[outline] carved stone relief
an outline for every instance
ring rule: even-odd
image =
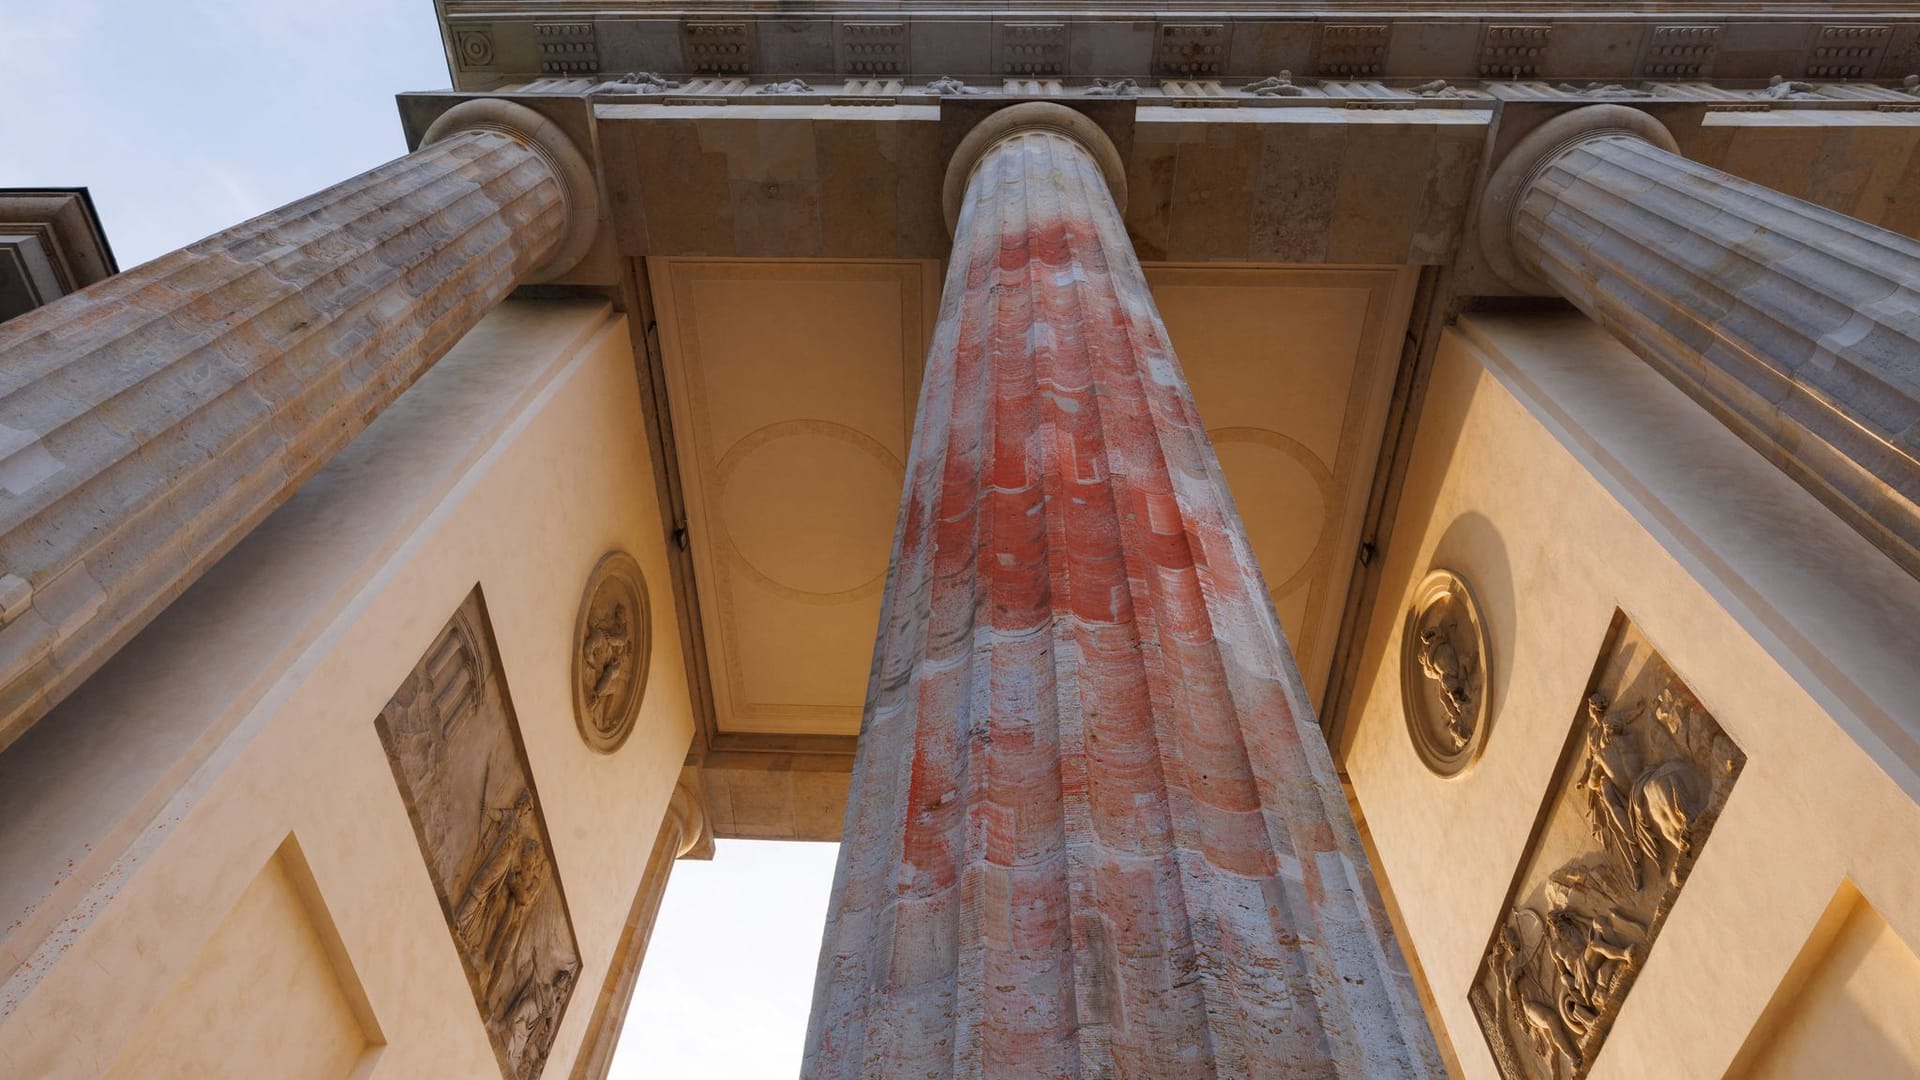
[[[375,720],[476,1003],[506,1078],[529,1080],[540,1075],[579,973],[580,957],[518,728],[478,587],[467,598]]]
[[[1407,612],[1402,644],[1401,675],[1403,706],[1410,737],[1418,755],[1431,771],[1444,777],[1456,776],[1477,758],[1485,743],[1490,717],[1490,653],[1486,629],[1470,589],[1461,577],[1445,569],[1434,569],[1416,587]]]
[[[1589,1072],[1746,759],[1675,673],[1622,614],[1616,616],[1531,838],[1468,997],[1505,1080],[1576,1080]]]
[[[634,558],[618,550],[604,556],[593,570],[584,589],[574,632],[574,708],[577,725],[585,742],[597,752],[613,753],[631,734],[645,689],[651,652],[650,613],[644,579]]]

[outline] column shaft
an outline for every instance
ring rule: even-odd
[[[1518,261],[1600,323],[1910,571],[1920,575],[1920,243],[1693,162],[1634,134],[1609,134],[1580,141],[1546,160],[1515,200],[1510,234]]]
[[[306,480],[567,238],[568,193],[549,156],[500,129],[459,132],[394,162],[134,269],[0,327],[0,748],[46,712]]]
[[[1381,907],[1336,775],[1217,463],[1094,155],[1053,124],[1012,134],[986,149],[967,184],[914,438],[803,1068],[805,1077],[1269,1077],[1442,1075],[1436,1051]]]

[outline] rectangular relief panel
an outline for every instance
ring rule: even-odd
[[[1623,614],[1616,614],[1502,912],[1468,996],[1501,1073],[1508,1080],[1575,1080],[1588,1074],[1746,760],[1686,685]]]
[[[476,1002],[505,1076],[522,1080],[539,1076],[578,976],[580,958],[543,817],[479,587],[474,588],[375,721]]]

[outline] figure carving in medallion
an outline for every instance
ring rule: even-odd
[[[1471,736],[1468,717],[1472,696],[1467,684],[1466,666],[1453,642],[1457,621],[1450,621],[1426,627],[1420,631],[1419,663],[1424,677],[1438,685],[1440,702],[1447,718],[1445,729],[1455,751],[1465,748]]]
[[[1491,712],[1487,694],[1489,654],[1485,627],[1473,596],[1464,579],[1447,569],[1434,569],[1417,585],[1409,606],[1402,642],[1401,673],[1403,708],[1414,750],[1431,771],[1446,777],[1459,775],[1480,754]]]
[[[597,730],[610,734],[618,718],[608,715],[629,681],[633,643],[626,603],[616,601],[607,614],[590,620],[588,636],[581,652],[584,679],[587,685],[586,707],[590,721]]]
[[[574,706],[577,726],[585,743],[597,752],[612,753],[622,745],[633,728],[644,693],[651,647],[650,624],[645,587],[637,561],[622,551],[606,554],[592,571],[583,592],[574,635]]]

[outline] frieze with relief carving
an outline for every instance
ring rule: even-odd
[[[577,727],[589,748],[610,754],[622,746],[632,732],[646,686],[651,648],[650,612],[644,579],[636,561],[624,551],[613,551],[604,556],[591,573],[583,592],[574,632],[574,708]]]
[[[1402,702],[1410,739],[1422,762],[1443,778],[1458,775],[1477,759],[1485,744],[1490,720],[1490,648],[1486,627],[1469,585],[1451,570],[1434,569],[1416,587],[1408,606],[1402,638],[1401,672]]]
[[[1686,685],[1623,614],[1616,616],[1531,838],[1469,994],[1471,1005],[1505,1080],[1576,1080],[1587,1075],[1732,790],[1746,758]]]
[[[540,805],[479,588],[473,590],[375,720],[463,968],[505,1077],[529,1080],[540,1076],[582,966]]]

